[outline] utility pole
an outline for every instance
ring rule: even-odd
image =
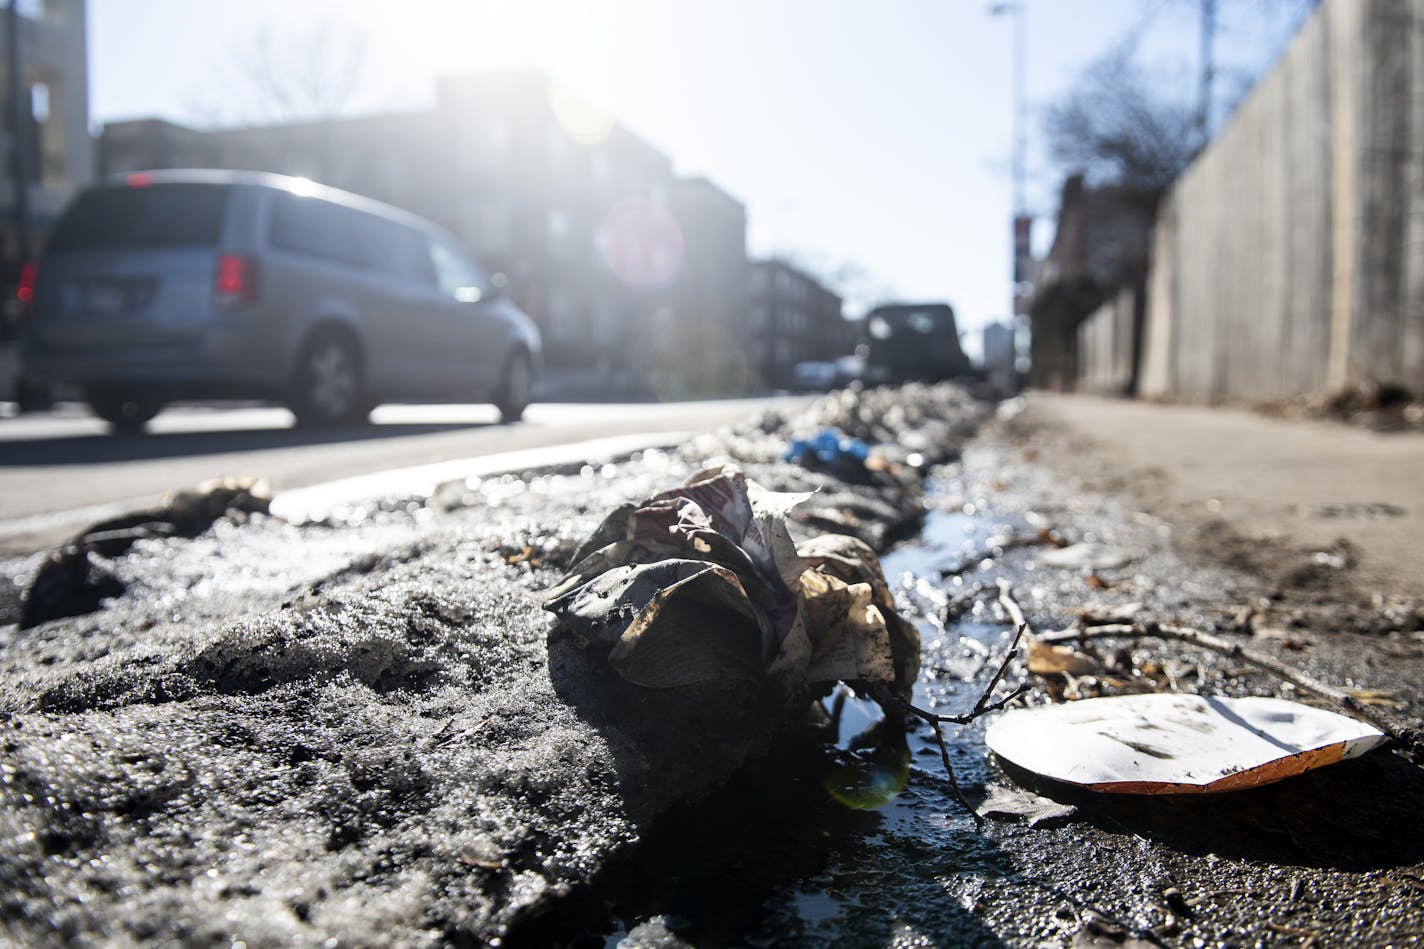
[[[29,114],[22,59],[20,0],[10,0],[7,12],[7,39],[8,63],[7,76],[9,91],[8,110],[9,114],[12,186],[12,206],[16,239],[17,264],[22,264],[29,259],[31,254],[29,199]]]
[[[1011,15],[1013,20],[1012,105],[1012,270],[1011,311],[1018,329],[1015,335],[1019,352],[1026,352],[1028,329],[1028,302],[1032,292],[1031,253],[1030,240],[1032,219],[1027,210],[1026,187],[1026,79],[1027,61],[1026,28],[1027,0],[1004,0],[990,6],[988,11],[991,16]]]
[[[1212,93],[1215,69],[1214,56],[1214,45],[1217,15],[1217,0],[1201,0],[1199,61],[1200,69],[1197,112],[1195,119],[1195,128],[1199,147],[1204,147],[1211,137]]]

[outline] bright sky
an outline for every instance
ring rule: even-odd
[[[959,312],[961,327],[974,329],[1008,315],[1010,283],[1012,17],[989,15],[990,0],[405,0],[243,0],[90,0],[91,112],[94,121],[156,116],[199,125],[215,116],[246,118],[258,111],[250,86],[237,78],[236,59],[265,28],[281,51],[284,42],[329,30],[333,54],[359,47],[361,69],[347,113],[423,107],[433,102],[436,76],[489,66],[538,65],[603,104],[618,120],[669,156],[681,174],[705,174],[747,205],[751,254],[788,253],[826,269],[853,261],[902,299],[948,300]],[[1022,0],[1027,8],[1029,135],[1037,135],[1036,108],[1060,92],[1082,66],[1131,29],[1145,26],[1148,55],[1190,94],[1198,33],[1192,0]],[[1034,158],[1029,193],[1032,209],[1049,219],[1056,210],[1057,178]],[[1222,39],[1258,49],[1264,40],[1239,31]]]

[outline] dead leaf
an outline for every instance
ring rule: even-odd
[[[1121,550],[1098,543],[1083,542],[1056,549],[1047,550],[1039,555],[1039,562],[1046,566],[1071,569],[1095,570],[1120,568],[1130,562],[1131,558]]]
[[[1027,666],[1029,673],[1041,675],[1066,674],[1076,676],[1087,675],[1098,671],[1102,668],[1100,663],[1090,657],[1065,646],[1034,642],[1028,647]]]
[[[1404,703],[1398,700],[1393,692],[1373,690],[1351,690],[1347,693],[1357,701],[1364,705],[1379,706],[1398,710],[1405,707]]]
[[[1144,604],[1139,601],[1120,604],[1090,603],[1077,610],[1079,625],[1086,627],[1106,625],[1129,624],[1144,608]]]
[[[1021,788],[995,785],[989,787],[987,796],[977,809],[979,815],[985,817],[1023,817],[1031,828],[1047,821],[1069,817],[1077,812],[1075,805],[1061,803],[1038,795]]]

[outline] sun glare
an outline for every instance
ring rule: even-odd
[[[607,138],[613,127],[606,92],[613,75],[636,67],[652,43],[653,7],[643,0],[605,4],[574,0],[484,0],[447,2],[425,6],[431,13],[424,22],[440,24],[440,36],[428,37],[428,53],[442,62],[444,71],[457,72],[463,69],[536,67],[561,81],[552,84],[549,93],[550,106],[567,133],[576,141],[593,145]]]
[[[596,144],[608,138],[612,130],[613,122],[608,112],[596,103],[587,98],[563,81],[552,81],[549,86],[550,106],[561,125],[571,138],[583,144]]]

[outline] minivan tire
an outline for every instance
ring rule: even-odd
[[[522,352],[518,352],[511,356],[502,374],[495,402],[502,423],[512,423],[520,421],[525,410],[532,400],[532,393],[534,381],[532,366],[528,356]]]
[[[109,424],[114,432],[129,434],[142,432],[146,424],[162,410],[165,404],[162,400],[149,396],[128,395],[108,389],[97,388],[86,391],[86,398],[92,412]]]
[[[326,331],[318,334],[305,346],[295,368],[289,406],[301,427],[325,427],[358,423],[365,420],[370,410],[364,393],[361,359],[356,345],[344,332]]]

